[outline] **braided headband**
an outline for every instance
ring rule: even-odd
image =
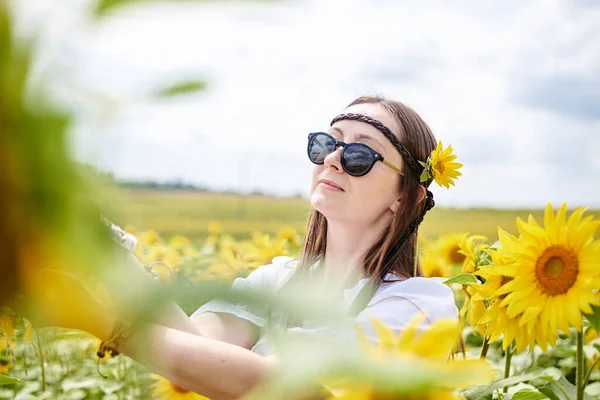
[[[353,120],[367,123],[379,130],[394,146],[402,156],[404,161],[419,181],[424,169],[413,157],[403,144],[398,139],[396,135],[391,132],[391,130],[378,120],[362,114],[350,113],[345,113],[337,116],[331,121],[330,126],[336,122],[342,120]],[[419,218],[414,222],[418,222],[412,231],[411,234],[417,229],[419,224],[421,223],[425,213],[435,206],[435,203],[433,199],[433,193],[426,188],[426,203],[423,211]]]
[[[391,132],[392,131],[379,121],[368,116],[354,113],[345,113],[337,116],[332,120],[330,125],[332,125],[336,122],[342,120],[353,120],[367,123],[379,130],[394,146],[403,158],[403,160],[417,178],[418,180],[423,171],[423,169],[406,148],[398,139],[396,135]]]

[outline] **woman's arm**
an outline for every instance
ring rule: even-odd
[[[263,357],[241,347],[166,327],[158,324],[150,323],[137,330],[129,340],[120,346],[120,351],[141,363],[151,370],[184,388],[204,395],[214,400],[226,400],[239,398],[260,383],[265,380],[274,364],[274,359]]]

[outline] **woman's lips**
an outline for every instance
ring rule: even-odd
[[[344,191],[340,186],[336,184],[332,181],[325,179],[320,179],[319,182],[320,185],[325,189],[333,191],[339,191],[343,192]]]

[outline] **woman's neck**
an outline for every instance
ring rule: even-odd
[[[363,259],[365,255],[380,237],[382,231],[388,226],[390,221],[382,221],[374,225],[365,227],[356,225],[351,226],[346,223],[338,223],[328,220],[327,237],[327,241],[325,255],[325,279],[332,284],[336,283],[344,287],[348,287],[354,285],[360,279],[365,277],[364,272]]]

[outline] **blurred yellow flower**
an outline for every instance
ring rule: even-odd
[[[152,385],[152,396],[154,400],[202,400],[204,399],[209,400],[208,398],[180,387],[174,384],[168,380],[158,375],[153,374],[151,378],[155,381]]]
[[[451,277],[451,270],[450,265],[447,264],[445,259],[436,251],[430,250],[426,250],[421,253],[420,261],[423,272],[425,277]]]
[[[280,239],[271,239],[269,235],[263,235],[258,232],[253,232],[252,236],[252,240],[243,251],[242,258],[249,268],[253,269],[262,265],[270,264],[275,257],[282,256],[289,254],[286,246],[288,241]]]
[[[530,334],[534,334],[543,341],[554,336],[558,328],[569,335],[569,324],[580,331],[582,327],[582,313],[592,313],[591,305],[599,305],[594,289],[600,288],[600,269],[597,264],[600,259],[600,240],[594,240],[594,234],[600,225],[600,221],[594,221],[592,217],[582,218],[586,208],[577,208],[567,220],[566,213],[566,204],[561,205],[555,216],[552,206],[548,204],[545,210],[543,229],[531,215],[527,222],[517,218],[517,227],[520,235],[517,240],[508,240],[506,235],[500,236],[501,247],[497,252],[513,259],[514,263],[500,268],[502,274],[513,279],[503,285],[495,292],[496,296],[504,296],[500,305],[506,308],[507,317],[513,318],[520,315],[520,326]]]
[[[148,253],[140,256],[140,261],[144,264],[149,264],[157,262],[161,262],[166,264],[169,266],[173,273],[177,273],[182,262],[182,258],[176,250],[163,245],[157,245],[152,247]]]
[[[467,234],[452,233],[448,233],[450,234],[445,234],[439,237],[435,245],[438,250],[440,254],[446,261],[450,265],[462,265],[466,259],[465,255],[460,252],[460,242]]]
[[[402,400],[462,400],[463,396],[448,391],[438,390],[434,390],[426,394],[408,395],[404,395],[400,397],[393,394],[386,395],[376,394],[371,387],[355,388],[351,391],[347,391],[338,396],[329,397],[328,400],[391,400],[401,399]]]
[[[16,341],[14,325],[14,320],[12,316],[8,315],[0,315],[0,351],[9,347],[14,347]]]
[[[231,249],[229,248],[221,251],[214,256],[213,261],[208,267],[195,270],[193,275],[189,278],[194,282],[219,279],[229,282],[239,276],[246,276],[249,272],[248,266],[242,262],[241,257]]]
[[[371,320],[378,339],[376,345],[367,339],[361,329],[357,332],[362,351],[369,358],[384,361],[394,361],[403,362],[421,366],[427,369],[432,369],[439,372],[440,378],[438,385],[432,383],[429,391],[416,394],[404,394],[400,397],[394,393],[383,393],[375,387],[366,382],[348,381],[339,381],[327,388],[338,393],[334,396],[330,396],[327,400],[342,399],[391,399],[395,398],[410,399],[459,399],[453,390],[466,388],[479,384],[490,382],[494,378],[491,369],[485,360],[468,360],[458,359],[449,361],[450,356],[453,352],[460,338],[462,325],[453,319],[439,319],[426,328],[420,328],[424,317],[420,315],[414,319],[406,328],[397,335],[389,328],[379,321]],[[453,379],[443,379],[445,373],[452,375]]]
[[[169,246],[178,248],[181,247],[191,247],[192,245],[190,239],[184,236],[179,235],[175,235],[169,242]]]
[[[207,228],[209,235],[210,236],[215,237],[222,233],[223,229],[221,224],[218,222],[214,221],[209,223]]]
[[[296,231],[296,230],[290,227],[282,227],[279,231],[278,236],[277,234],[277,239],[286,241],[293,246],[295,246],[299,245],[300,241],[300,237]]]
[[[140,241],[142,244],[149,245],[156,245],[163,242],[162,241],[162,240],[158,234],[158,233],[152,230],[151,230],[143,232],[140,236]]]
[[[584,340],[584,344],[588,344],[593,340],[595,340],[599,336],[597,331],[594,328],[590,327],[585,331]]]
[[[12,367],[12,363],[9,361],[5,360],[2,358],[0,358],[0,375],[7,374],[10,370]]]

